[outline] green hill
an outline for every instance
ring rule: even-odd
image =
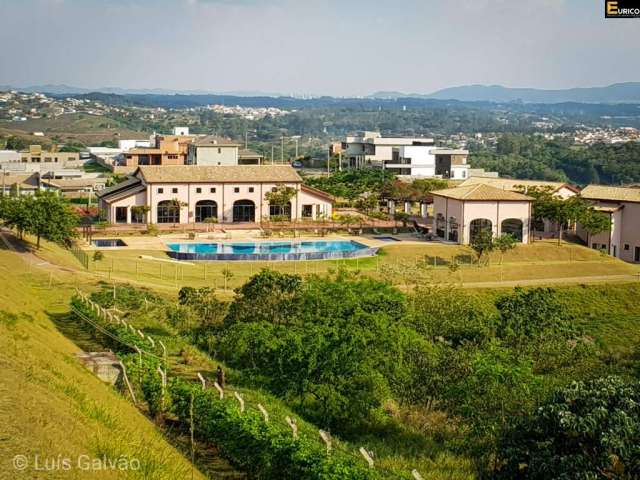
[[[73,291],[71,283],[49,285],[48,275],[30,269],[18,254],[2,250],[0,254],[0,414],[2,425],[0,432],[0,478],[36,478],[157,479],[204,478],[181,453],[169,444],[159,430],[126,399],[104,384],[76,360],[73,354],[80,349],[58,331],[54,319],[68,310],[68,300]],[[107,460],[107,464],[92,465],[95,458]],[[118,463],[114,470],[108,464],[109,459]],[[26,466],[22,471],[13,467],[14,458],[19,467]]]

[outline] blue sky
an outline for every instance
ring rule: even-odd
[[[362,95],[381,90],[427,93],[444,87],[475,83],[554,88],[600,85],[640,79],[637,46],[640,42],[640,19],[603,19],[603,0],[396,0],[392,1],[226,0],[2,0],[2,27],[0,31],[0,84],[26,85],[56,83],[88,87],[158,88],[221,91],[256,91],[342,95]]]

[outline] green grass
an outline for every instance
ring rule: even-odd
[[[91,478],[171,479],[191,477],[192,465],[173,447],[169,444],[155,426],[113,388],[105,385],[75,359],[74,354],[80,349],[61,334],[52,319],[66,312],[75,281],[71,275],[59,275],[50,287],[48,276],[35,268],[30,269],[17,254],[0,249],[0,364],[1,368],[0,395],[0,410],[2,414],[2,434],[0,438],[0,470],[10,478],[64,478],[81,478],[83,472],[35,472],[31,467],[23,472],[14,471],[11,463],[14,455],[25,455],[32,463],[37,455],[41,458],[71,458],[73,462],[82,454],[94,458],[105,454],[112,458],[120,456],[140,459],[141,469],[127,472],[99,471],[91,472]],[[205,478],[196,469],[193,478]]]
[[[425,281],[478,284],[496,282],[524,282],[532,280],[544,280],[563,284],[564,279],[576,277],[585,279],[618,275],[628,276],[640,273],[638,266],[629,264],[579,245],[565,243],[559,246],[554,242],[544,241],[518,247],[503,256],[496,252],[491,255],[488,265],[480,267],[474,264],[474,256],[468,247],[438,244],[397,244],[383,247],[376,257],[358,259],[323,261],[259,262],[183,262],[171,263],[140,259],[141,254],[169,260],[165,252],[157,250],[134,250],[125,248],[117,250],[102,250],[105,259],[97,262],[90,261],[89,270],[108,280],[130,281],[165,289],[174,289],[180,286],[209,286],[224,291],[225,283],[223,272],[226,268],[233,273],[226,286],[228,290],[238,287],[262,268],[269,268],[284,272],[303,275],[322,274],[341,268],[362,273],[380,279],[387,279],[399,285],[419,279]],[[416,273],[411,271],[416,264],[423,264],[429,267]],[[462,264],[457,271],[451,271],[449,267],[454,262]]]

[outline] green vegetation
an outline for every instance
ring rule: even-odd
[[[114,478],[172,480],[180,478],[205,478],[182,454],[169,444],[154,424],[141,415],[130,403],[109,386],[104,384],[75,358],[79,346],[65,337],[76,325],[67,318],[69,300],[78,279],[70,274],[56,272],[52,285],[48,273],[32,267],[18,254],[4,250],[0,254],[0,363],[2,367],[0,386],[2,418],[2,436],[0,452],[0,470],[3,478],[84,478],[83,474],[96,479],[110,479]],[[114,462],[125,458],[132,466],[135,458],[141,463],[139,469],[120,472],[107,469],[88,473],[77,470],[77,461],[82,455],[90,459],[103,457]],[[71,459],[72,471],[36,471],[32,468],[21,472],[14,469],[11,462],[16,455],[25,455],[31,468],[37,456],[41,462],[67,458]],[[101,347],[85,335],[77,341],[87,351],[97,350]]]
[[[581,185],[592,183],[617,184],[631,183],[640,181],[640,166],[637,161],[640,151],[640,145],[631,141],[620,145],[597,144],[581,148],[575,148],[569,140],[547,140],[539,136],[508,133],[500,136],[495,151],[483,148],[471,151],[470,161],[476,167],[499,172],[501,176],[507,176],[515,178],[566,181]]]
[[[66,200],[52,192],[44,191],[39,191],[34,195],[10,196],[4,196],[0,198],[0,217],[6,225],[17,230],[21,239],[25,233],[36,235],[36,248],[40,248],[42,238],[54,242],[68,246],[76,234],[75,229],[79,220],[77,215]]]
[[[505,462],[497,477],[509,479],[525,476],[532,479],[563,478],[637,478],[640,469],[640,384],[637,380],[628,382],[616,377],[607,377],[587,382],[574,382],[557,392],[536,411],[526,417],[514,419],[501,447],[501,459]]]
[[[534,419],[539,405],[544,405],[573,381],[584,382],[611,374],[630,377],[640,365],[635,353],[640,341],[636,334],[626,337],[627,347],[609,345],[601,329],[609,323],[601,315],[588,322],[583,313],[591,311],[593,297],[625,298],[640,294],[639,285],[529,289],[474,294],[449,286],[422,285],[405,295],[387,284],[341,271],[327,278],[307,278],[265,270],[243,285],[229,304],[210,289],[183,288],[177,305],[147,292],[118,288],[114,301],[110,286],[94,299],[106,307],[117,307],[134,326],[163,339],[171,352],[188,353],[188,363],[210,371],[202,362],[227,362],[229,382],[247,398],[256,398],[256,388],[267,390],[276,397],[260,397],[268,411],[280,410],[280,424],[266,427],[257,411],[241,416],[233,399],[222,401],[181,380],[170,381],[165,413],[188,423],[192,391],[196,431],[205,439],[219,443],[230,460],[256,474],[270,475],[282,468],[296,472],[299,478],[334,478],[316,475],[316,461],[323,461],[322,445],[313,434],[313,426],[330,429],[345,440],[340,469],[353,465],[355,449],[362,444],[376,454],[376,475],[405,478],[412,467],[440,478],[466,478],[496,474],[509,478],[509,467],[529,462],[511,443],[518,431],[513,419]],[[601,306],[608,316],[620,316],[619,333],[637,331],[638,305],[626,303]],[[147,387],[140,387],[153,413],[163,411],[159,402],[158,375],[149,375]],[[304,418],[298,424],[311,435],[293,443],[283,417],[293,415],[292,410]],[[262,448],[260,456],[248,456],[236,438],[243,437],[246,445],[267,441],[274,447]],[[308,445],[311,450],[303,455],[310,459],[304,466],[289,463]],[[187,380],[185,368],[171,362],[170,371]],[[626,471],[634,473],[635,464],[624,459]],[[137,355],[128,360],[134,378]],[[137,335],[127,331],[124,338],[139,342]],[[322,466],[325,476],[338,466]],[[451,459],[460,456],[457,468],[452,468]],[[553,428],[544,435],[563,434]],[[198,347],[194,352],[186,344]]]
[[[319,189],[338,197],[353,201],[364,194],[379,196],[386,181],[395,178],[383,170],[373,169],[367,169],[363,170],[345,170],[340,172],[336,172],[326,177],[306,177],[304,182],[311,186]]]

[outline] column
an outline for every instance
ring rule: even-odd
[[[395,201],[393,200],[388,200],[388,204],[389,216],[392,220],[393,219],[395,218]]]

